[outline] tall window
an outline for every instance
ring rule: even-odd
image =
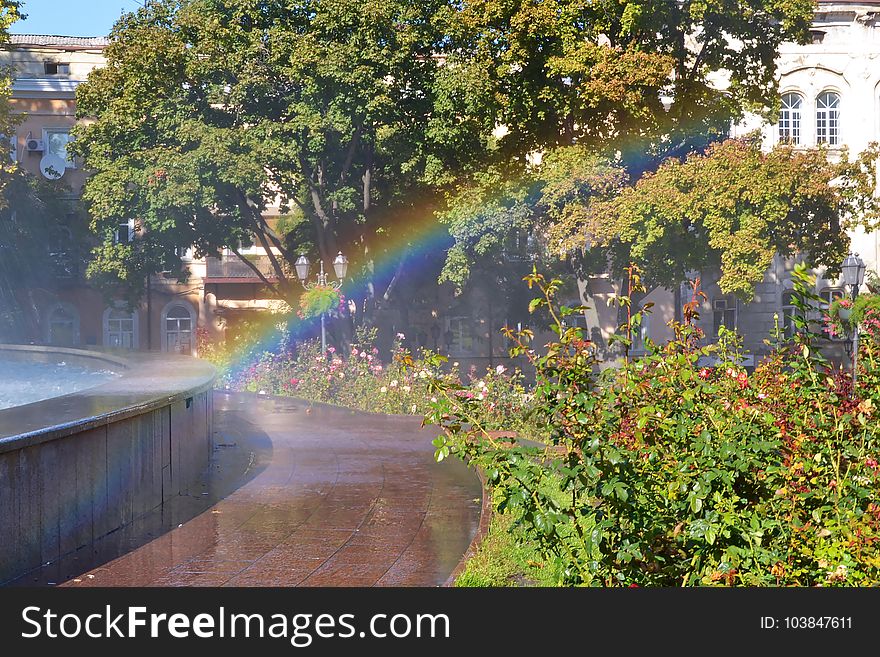
[[[723,326],[731,331],[736,329],[737,312],[736,301],[735,297],[724,297],[713,300],[713,327],[714,335],[717,336],[720,329]]]
[[[104,314],[104,345],[112,348],[131,349],[137,348],[137,339],[136,312],[128,312],[121,308],[108,308]]]
[[[193,354],[193,317],[189,309],[182,304],[178,303],[168,308],[164,315],[163,325],[164,343],[164,350],[171,353],[188,354]]]
[[[646,348],[646,342],[649,336],[650,318],[650,314],[641,309],[641,323],[637,326],[633,326],[631,340],[631,351],[637,353],[645,352]]]
[[[841,288],[823,288],[819,293],[822,300],[819,305],[823,315],[827,314],[833,302],[838,299],[845,297],[845,291]],[[849,339],[843,335],[838,335],[836,336],[831,336],[831,339],[842,340]]]
[[[79,317],[75,308],[69,304],[63,303],[55,306],[48,314],[47,331],[48,343],[52,345],[65,346],[73,346],[78,343],[79,327]]]
[[[801,143],[801,117],[803,100],[801,96],[795,93],[787,93],[782,96],[781,101],[781,109],[779,121],[779,141],[796,145]]]
[[[119,244],[127,244],[133,241],[135,233],[135,221],[133,220],[120,220],[114,233],[114,243]]]
[[[840,98],[838,94],[833,92],[824,92],[818,96],[816,110],[816,140],[817,144],[827,144],[833,146],[840,145]]]
[[[793,337],[796,331],[795,318],[799,311],[795,304],[795,293],[792,291],[785,291],[782,296],[782,319],[781,328],[785,338],[789,338]]]

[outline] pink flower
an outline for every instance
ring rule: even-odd
[[[335,351],[336,351],[334,347],[331,346],[327,348],[328,353],[335,353]]]
[[[703,368],[699,370],[699,372],[698,376],[703,379],[707,379],[709,378],[711,374],[711,370],[708,368]]]

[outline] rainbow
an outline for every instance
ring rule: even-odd
[[[411,207],[405,216],[394,222],[392,228],[381,230],[382,250],[369,262],[359,259],[356,254],[346,253],[351,261],[348,274],[341,288],[342,295],[348,296],[352,293],[360,297],[371,282],[375,285],[375,295],[381,295],[391,280],[406,263],[413,263],[445,254],[452,242],[448,227],[437,220],[432,207],[415,208]],[[232,355],[221,373],[234,379],[250,367],[266,352],[277,353],[280,349],[286,333],[288,340],[302,340],[314,336],[320,321],[316,318],[301,319],[293,312],[286,315],[277,315],[275,322],[268,323],[255,340],[250,340]],[[331,263],[325,263],[325,270],[333,271]],[[286,331],[280,330],[279,325],[286,325]]]

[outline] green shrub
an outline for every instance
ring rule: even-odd
[[[513,515],[525,539],[536,544],[558,571],[561,584],[620,586],[739,585],[872,585],[880,583],[880,505],[878,499],[877,405],[880,401],[880,351],[875,340],[865,340],[858,390],[852,391],[851,377],[827,366],[805,319],[817,302],[805,271],[796,270],[797,334],[789,340],[773,335],[774,353],[749,374],[742,366],[737,336],[723,331],[717,344],[701,346],[702,336],[692,323],[673,326],[676,338],[664,346],[650,345],[646,356],[597,373],[595,349],[577,328],[565,328],[561,319],[574,309],[553,309],[558,283],[534,274],[526,279],[544,294],[532,307],[546,306],[556,320],[557,340],[542,357],[532,356],[537,372],[534,415],[550,428],[547,446],[500,442],[482,422],[472,400],[456,396],[456,388],[439,379],[430,388],[437,401],[425,420],[445,430],[435,442],[438,460],[454,454],[483,469],[492,485],[498,510]],[[517,351],[528,353],[529,333],[524,333]],[[695,303],[684,316],[693,320]]]

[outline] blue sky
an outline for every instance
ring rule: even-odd
[[[23,12],[29,17],[10,26],[10,34],[43,34],[73,36],[106,36],[115,22],[123,11],[132,11],[138,8],[143,0],[23,0]]]

